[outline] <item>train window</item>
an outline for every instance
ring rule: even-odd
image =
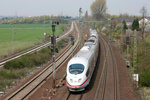
[[[84,65],[80,64],[73,64],[69,66],[69,72],[72,74],[76,74],[74,75],[81,74],[84,70]]]
[[[97,37],[93,35],[90,37],[92,37],[96,38]]]
[[[87,40],[87,42],[91,42],[94,43],[96,41],[94,40]]]

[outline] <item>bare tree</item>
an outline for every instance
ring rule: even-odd
[[[106,5],[106,0],[97,0],[93,2],[91,6],[91,10],[93,17],[97,20],[101,20],[99,19],[103,18],[103,16],[106,12],[106,8],[107,10]]]
[[[142,21],[143,19],[142,26],[142,39],[144,39],[145,28],[146,24],[145,26],[145,19],[147,14],[147,10],[144,5],[140,11],[141,15],[142,13]]]

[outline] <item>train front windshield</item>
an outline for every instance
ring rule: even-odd
[[[81,74],[84,70],[84,65],[80,64],[73,64],[69,66],[69,72],[72,74],[76,74],[74,75]]]

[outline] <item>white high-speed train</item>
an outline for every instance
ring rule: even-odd
[[[72,91],[83,91],[85,88],[89,83],[91,79],[92,75],[93,74],[97,59],[98,56],[99,44],[98,34],[97,34],[96,30],[94,30],[90,29],[90,36],[88,40],[86,41],[84,45],[80,50],[68,63],[66,71],[67,72],[66,79],[66,84],[69,90]]]

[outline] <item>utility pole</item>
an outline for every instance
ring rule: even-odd
[[[110,41],[110,37],[111,27],[111,19],[108,19],[108,27],[109,31],[108,36]]]
[[[14,26],[12,22],[11,27],[12,39],[11,38],[12,48],[12,55],[14,52]]]
[[[79,18],[81,21],[82,9],[82,8],[79,8]]]
[[[135,70],[137,59],[137,31],[135,29],[134,34],[134,47],[133,60],[133,67]]]
[[[126,37],[126,39],[127,51],[127,60],[129,57],[129,50],[130,38],[128,34]]]
[[[133,78],[134,81],[136,82],[134,83],[138,89],[139,85],[138,87],[139,78],[139,74],[135,74],[135,69],[137,66],[137,32],[138,31],[134,30],[134,46],[133,59],[133,76],[132,74]]]
[[[55,48],[56,44],[55,29],[55,25],[56,26],[53,22],[52,27],[52,29],[53,35],[51,39],[52,43],[51,41],[52,45],[53,57],[53,90],[55,87],[55,67],[56,65],[55,62],[56,64],[55,59],[55,49],[56,47]]]
[[[82,31],[82,8],[79,8],[79,25],[80,29],[79,27],[80,31],[80,39],[79,37],[80,41],[79,39],[80,43],[80,47],[81,47],[81,43]],[[81,24],[80,25],[80,23],[81,23]]]
[[[143,22],[142,23],[142,39],[144,39],[145,27],[145,18],[147,13],[147,9],[143,6],[141,10],[140,11],[142,15]]]
[[[122,52],[123,40],[123,32],[121,27],[120,32],[120,48],[122,54]]]
[[[45,34],[45,16],[43,16],[43,30]]]
[[[113,40],[112,35],[113,37],[113,22],[112,24],[113,19],[111,18],[110,22],[111,26],[110,39],[111,40]]]
[[[44,38],[44,42],[46,42],[46,33],[45,20],[45,16],[43,16],[43,26]]]

